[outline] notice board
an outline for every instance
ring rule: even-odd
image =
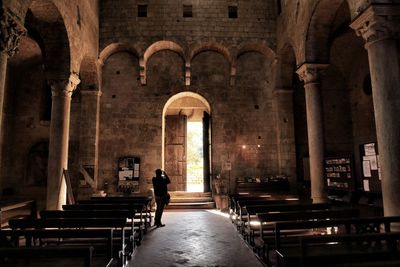
[[[362,185],[365,192],[376,192],[381,193],[381,173],[379,157],[377,142],[372,142],[370,143],[365,143],[360,145],[360,150],[362,175],[363,181]]]

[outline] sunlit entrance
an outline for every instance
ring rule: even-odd
[[[210,192],[211,177],[210,172],[211,168],[210,149],[211,145],[210,138],[210,108],[208,102],[201,96],[195,93],[189,92],[184,92],[173,96],[167,102],[164,107],[163,116],[163,144],[162,148],[163,167],[168,174],[171,180],[169,187],[169,191],[198,192]]]
[[[187,124],[187,192],[203,192],[204,188],[203,180],[204,170],[203,147],[203,123],[195,121],[191,122],[189,121]]]

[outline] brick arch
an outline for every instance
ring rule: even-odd
[[[81,86],[83,90],[94,90],[98,91],[101,89],[99,85],[100,83],[100,79],[98,71],[99,71],[98,67],[97,60],[95,57],[91,56],[84,56],[82,61],[80,65],[80,70],[79,74],[81,81]]]
[[[147,63],[150,57],[154,54],[159,51],[166,50],[170,50],[175,52],[182,57],[185,62],[186,62],[186,58],[184,50],[180,45],[172,41],[162,40],[164,41],[158,41],[152,44],[148,47],[144,53],[143,58],[144,63]]]
[[[50,78],[64,76],[69,77],[72,69],[72,60],[69,35],[64,19],[61,14],[60,10],[53,1],[47,0],[35,0],[30,2],[29,9],[26,10],[25,22],[26,28],[31,28],[31,32],[37,32],[43,41],[42,46],[44,66],[47,77]]]
[[[208,51],[212,51],[217,52],[223,55],[229,63],[231,66],[233,63],[233,59],[232,54],[229,50],[228,48],[221,44],[217,43],[203,43],[191,49],[189,56],[190,62],[192,62],[195,57],[202,52]]]
[[[284,88],[290,88],[292,87],[293,77],[295,71],[296,65],[296,61],[297,63],[295,52],[292,45],[289,43],[285,43],[282,47],[278,52],[279,60],[279,68],[277,80],[277,87]]]
[[[140,60],[140,75],[141,85],[145,85],[147,81],[147,63],[151,56],[160,51],[165,50],[169,50],[174,52],[181,56],[187,67],[188,64],[187,57],[185,52],[183,48],[178,44],[172,41],[164,40],[160,41],[158,41],[152,44],[148,47],[144,53],[142,58]]]
[[[242,55],[247,52],[257,52],[265,56],[265,58],[273,62],[277,59],[276,56],[275,52],[266,44],[264,43],[246,43],[242,45],[239,48],[237,52],[236,59],[240,57]]]
[[[348,0],[320,0],[314,7],[307,31],[306,38],[304,41],[304,45],[305,49],[304,54],[304,62],[325,63],[329,61],[329,51],[330,49],[329,44],[332,24],[341,5],[346,2],[348,8]]]
[[[98,62],[101,66],[106,62],[109,57],[115,53],[122,52],[127,52],[132,54],[138,58],[139,58],[139,53],[138,53],[136,48],[126,43],[116,42],[118,43],[114,43],[110,44],[101,51],[99,55]]]
[[[230,70],[230,85],[234,85],[234,78],[236,74],[235,61],[231,53],[228,48],[221,44],[219,43],[209,42],[207,43],[200,44],[191,49],[189,53],[189,63],[187,63],[186,68],[186,85],[189,85],[188,78],[188,76],[190,81],[190,79],[191,74],[190,73],[190,69],[191,63],[196,56],[201,53],[207,51],[213,51],[221,54],[228,61]]]

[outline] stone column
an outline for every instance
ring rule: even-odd
[[[373,98],[379,155],[379,163],[381,168],[382,180],[381,179],[384,211],[384,216],[400,216],[400,210],[400,121],[399,117],[400,111],[400,66],[396,40],[399,36],[400,26],[400,5],[371,5],[350,25],[354,30],[366,40],[366,48],[368,52]]]
[[[277,136],[278,140],[279,158],[279,167],[280,173],[290,176],[290,181],[291,189],[296,190],[296,162],[295,139],[294,129],[293,112],[293,92],[292,88],[276,88],[274,91],[274,101],[276,106],[277,114],[277,122],[278,132]]]
[[[97,188],[98,166],[98,153],[99,131],[100,107],[100,98],[103,92],[92,90],[81,90],[81,109],[80,144],[79,151],[80,159],[80,163],[91,176],[94,180],[95,186],[94,190]]]
[[[61,79],[49,79],[49,83],[52,91],[52,104],[50,130],[49,154],[48,169],[47,196],[47,209],[61,209],[61,206],[66,203],[66,185],[62,175],[63,169],[68,169],[68,152],[69,134],[71,97],[73,92],[80,81],[76,74],[71,74],[69,78]]]
[[[323,163],[324,157],[324,144],[323,121],[322,108],[321,91],[319,78],[321,69],[322,70],[328,67],[324,64],[314,64],[304,63],[297,71],[297,73],[304,82],[306,101],[307,124],[308,132],[308,140],[310,163],[311,193],[311,197],[314,203],[327,202],[327,196],[325,188],[324,173],[324,167]]]
[[[2,8],[0,11],[0,156],[2,150],[3,144],[3,137],[4,133],[3,126],[3,115],[5,87],[5,84],[7,72],[7,64],[8,58],[14,55],[18,48],[21,36],[25,35],[26,31],[19,19],[13,15],[9,13]],[[2,158],[0,157],[0,170],[2,163]],[[0,188],[1,186],[1,178],[0,176]]]

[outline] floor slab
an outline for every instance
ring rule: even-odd
[[[228,218],[224,214],[217,211],[207,210],[187,210],[183,211],[166,211],[163,215],[163,222],[167,226],[160,228],[156,228],[152,227],[142,242],[142,245],[138,247],[130,265],[131,267],[136,266],[184,267],[259,267],[263,265],[255,256],[251,250],[240,237]]]

